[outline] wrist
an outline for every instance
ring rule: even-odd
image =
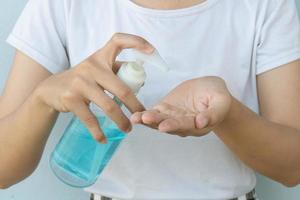
[[[35,107],[39,109],[44,110],[50,113],[57,113],[57,111],[52,107],[47,104],[45,100],[45,91],[43,87],[39,85],[33,92],[30,97],[30,100],[29,100],[33,105]]]
[[[227,130],[225,129],[231,128],[237,125],[241,119],[243,107],[241,103],[236,99],[232,96],[230,106],[228,111],[222,122],[217,125],[214,129],[213,131],[216,133],[219,133],[223,131],[221,130]]]

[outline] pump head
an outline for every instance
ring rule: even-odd
[[[160,55],[156,49],[152,54],[147,54],[140,52],[136,50],[133,50],[136,61],[134,62],[128,62],[123,64],[119,70],[118,73],[119,78],[131,88],[134,93],[138,93],[139,89],[143,86],[146,79],[146,74],[143,66],[145,62],[151,64],[164,72],[168,72],[169,68],[167,64]]]

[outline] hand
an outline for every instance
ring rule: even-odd
[[[131,112],[143,111],[144,109],[143,105],[139,102],[133,93],[115,74],[120,66],[119,62],[115,62],[116,57],[123,49],[130,48],[134,48],[145,53],[151,53],[155,50],[147,41],[140,37],[132,35],[119,33],[114,35],[110,41],[101,49],[77,66],[61,73],[52,75],[51,77],[41,83],[37,89],[41,102],[60,112],[72,112],[79,117],[93,135],[95,139],[103,143],[107,141],[100,127],[96,118],[89,108],[90,102],[94,102],[98,106],[115,122],[122,131],[129,132],[131,129],[131,125],[130,121],[125,115],[120,108],[104,91],[105,90],[118,97]]]
[[[232,98],[227,88],[225,83],[221,78],[215,77],[204,77],[187,81],[181,84],[173,90],[156,105],[150,110],[134,113],[131,118],[131,121],[136,124],[143,124],[152,128],[158,129],[159,131],[177,135],[184,137],[187,136],[202,136],[210,132],[222,122],[225,118],[230,109]]]

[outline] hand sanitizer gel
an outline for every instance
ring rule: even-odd
[[[92,136],[80,119],[74,116],[64,132],[64,134],[51,155],[50,161],[50,165],[54,173],[60,180],[69,185],[75,187],[87,187],[95,183],[97,179],[117,149],[120,143],[126,136],[109,117],[106,116],[95,104],[91,104],[90,107],[98,120],[102,130],[107,138],[107,144],[101,144],[94,140]],[[157,51],[149,55],[134,51],[137,62],[130,62],[123,64],[118,73],[119,78],[133,90],[136,95],[145,82],[146,76],[143,66],[143,62],[148,62],[164,71],[168,70],[167,65],[160,56]],[[119,106],[123,105],[115,96],[114,99]]]

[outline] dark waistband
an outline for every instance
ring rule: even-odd
[[[243,199],[250,200],[258,200],[257,197],[255,189],[254,189],[242,197],[247,197]],[[106,197],[105,196],[101,196],[101,200],[112,200],[112,198]],[[93,193],[90,198],[90,200],[99,200],[94,198],[95,197]],[[232,200],[240,200],[240,197],[236,197],[238,198],[229,199]]]

